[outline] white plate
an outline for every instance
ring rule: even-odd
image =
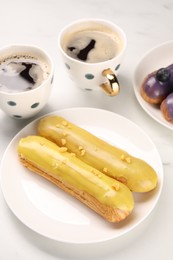
[[[173,130],[173,124],[165,120],[159,108],[148,103],[141,97],[140,92],[140,87],[145,77],[150,73],[160,68],[165,67],[173,63],[173,58],[172,54],[173,50],[173,41],[169,41],[155,47],[150,50],[142,57],[135,70],[133,84],[136,97],[143,109],[155,120],[166,127],[172,130]]]
[[[118,238],[128,233],[137,227],[148,217],[155,207],[158,202],[161,193],[163,181],[163,171],[160,157],[153,143],[148,137],[140,128],[130,121],[121,116],[114,113],[103,110],[88,108],[74,108],[54,112],[53,114],[60,115],[86,129],[103,139],[115,145],[124,149],[132,154],[142,158],[152,165],[158,174],[159,182],[158,186],[154,191],[143,194],[135,194],[135,207],[133,212],[124,222],[113,224],[108,222],[78,201],[41,177],[33,174],[23,167],[18,159],[17,152],[17,147],[19,139],[24,136],[31,135],[36,133],[36,124],[38,119],[28,125],[19,132],[9,145],[2,160],[1,170],[0,168],[2,190],[6,201],[8,205],[15,215],[27,226],[33,230],[44,236],[58,241],[70,243],[93,243],[107,241],[114,238]]]

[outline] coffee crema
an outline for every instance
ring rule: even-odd
[[[47,78],[49,74],[46,68],[42,63],[41,61],[35,58],[28,56],[23,56],[18,55],[18,56],[9,57],[0,62],[0,91],[8,92],[13,93],[28,91],[33,89],[41,85]]]
[[[117,36],[117,38],[114,34],[110,34],[106,32],[89,30],[84,30],[86,31],[81,31],[71,34],[66,42],[63,47],[68,56],[81,61],[91,63],[96,63],[105,61],[113,59],[116,56],[121,52],[122,48],[122,43],[121,39]]]

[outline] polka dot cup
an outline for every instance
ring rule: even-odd
[[[52,87],[53,75],[53,63],[51,59],[47,53],[43,50],[36,46],[26,45],[10,45],[0,49],[0,107],[5,113],[14,118],[19,119],[23,119],[31,117],[37,114],[46,104],[50,95]],[[21,57],[24,57],[26,62],[25,63],[19,62],[23,65],[28,62],[27,57],[31,58],[33,61],[33,65],[36,60],[42,67],[44,76],[43,78],[36,87],[30,88],[26,90],[15,90],[11,89],[7,90],[5,88],[5,83],[3,82],[6,76],[7,69],[3,67],[4,61],[10,60],[10,59],[15,57],[20,61]],[[11,67],[10,70],[11,75],[15,76],[14,74],[13,67]],[[34,79],[39,77],[36,72],[33,72]],[[6,83],[8,84],[14,79],[9,77]],[[17,83],[12,85],[17,89]],[[17,64],[16,60],[13,64]],[[22,83],[26,79],[22,79]],[[28,74],[30,75],[30,71]],[[25,71],[26,72],[26,66]]]
[[[62,29],[59,35],[58,41],[59,49],[63,59],[64,65],[70,77],[78,87],[87,90],[96,90],[100,89],[104,90],[106,94],[113,96],[118,95],[120,88],[117,75],[122,62],[126,48],[126,35],[120,27],[109,21],[101,19],[83,19],[74,22]]]

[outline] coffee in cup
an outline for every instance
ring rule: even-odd
[[[93,63],[103,62],[112,59],[121,52],[121,51],[123,47],[123,43],[121,39],[119,38],[117,34],[104,31],[87,30],[85,31],[81,31],[74,33],[71,35],[69,35],[69,39],[64,44],[63,48],[67,54],[68,55],[73,58],[84,62]]]
[[[7,56],[4,60],[0,60],[0,91],[3,91],[11,93],[17,92],[21,92],[31,90],[39,86],[48,78],[49,74],[48,68],[44,62],[35,58],[31,56],[17,55],[14,54],[13,56]]]

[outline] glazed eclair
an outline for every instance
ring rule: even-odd
[[[59,147],[54,143],[41,136],[28,136],[20,140],[18,146],[18,153],[20,160],[25,167],[34,172],[42,176],[79,200],[85,204],[110,222],[118,222],[124,219],[132,212],[134,205],[134,201],[132,193],[127,186],[116,180],[107,176],[101,172],[77,158],[74,153],[69,153],[65,147]]]
[[[37,126],[38,134],[54,142],[58,145],[67,148],[69,152],[75,153],[78,158],[107,175],[127,185],[131,191],[136,192],[147,192],[154,189],[157,184],[157,175],[154,169],[147,163],[143,160],[130,155],[125,151],[109,144],[85,130],[74,124],[59,116],[46,116],[40,120]]]

